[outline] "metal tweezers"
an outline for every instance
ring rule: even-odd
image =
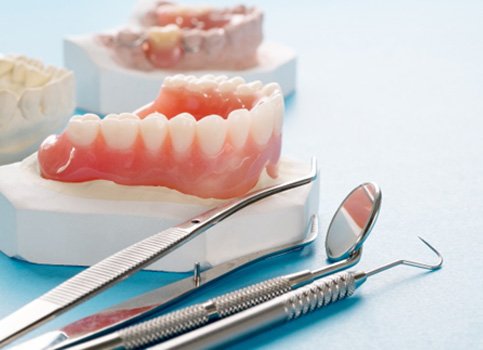
[[[187,221],[181,224],[167,229],[130,246],[90,267],[36,299],[0,321],[0,347],[6,345],[24,334],[77,305],[161,258],[246,206],[275,194],[310,183],[317,178],[317,168],[316,159],[313,157],[310,171],[307,175],[279,184],[262,189],[225,203]]]

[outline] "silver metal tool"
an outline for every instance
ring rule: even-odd
[[[314,280],[349,267],[358,262],[361,256],[361,245],[371,231],[380,208],[381,198],[381,193],[377,185],[370,183],[365,183],[354,189],[344,200],[336,212],[329,227],[326,239],[326,249],[329,259],[337,263],[314,270],[307,270],[296,273],[275,278],[215,298],[204,303],[191,306],[114,332],[70,348],[78,350],[97,349],[138,349],[174,337],[205,325],[212,321],[229,316],[277,297]]]
[[[314,215],[310,220],[306,235],[300,241],[289,243],[248,254],[228,261],[212,267],[205,267],[204,271],[200,272],[200,264],[196,263],[192,276],[159,288],[78,320],[60,329],[49,332],[14,347],[10,350],[47,350],[61,349],[96,337],[159,311],[204,286],[229,273],[268,258],[284,254],[311,244],[318,237],[318,217]]]
[[[159,259],[241,209],[255,202],[274,194],[310,183],[317,177],[317,167],[315,158],[313,158],[310,172],[305,176],[253,192],[223,204],[174,227],[169,228],[132,245],[88,268],[0,321],[0,347],[9,343],[20,336],[120,281]]]
[[[224,319],[167,341],[148,349],[157,350],[171,350],[206,349],[221,345],[259,330],[274,326],[277,324],[290,321],[315,310],[336,302],[352,295],[358,287],[365,282],[367,278],[384,271],[400,265],[405,265],[430,270],[436,270],[442,266],[443,260],[439,252],[421,237],[419,238],[438,256],[439,260],[436,264],[430,265],[408,260],[399,260],[367,272],[356,271],[341,272],[329,277],[317,281],[267,302]]]

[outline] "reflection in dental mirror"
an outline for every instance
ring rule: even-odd
[[[355,188],[344,200],[334,215],[328,229],[326,240],[326,250],[329,260],[338,260],[347,258],[354,252],[361,248],[362,244],[370,232],[377,217],[379,211],[382,196],[379,187],[373,183],[365,183]]]

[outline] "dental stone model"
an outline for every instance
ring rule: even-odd
[[[50,66],[44,66],[40,61],[21,56],[7,55],[9,56],[0,56],[0,165],[20,160],[35,151],[42,140],[48,135],[59,130],[67,121],[75,107],[75,83],[73,73],[67,70]]]
[[[0,167],[0,220],[3,228],[0,248],[5,254],[32,262],[68,265],[91,265],[133,243],[186,220],[220,203],[222,199],[299,177],[309,171],[307,162],[297,162],[280,158],[283,99],[278,84],[246,83],[240,78],[205,76],[198,78],[191,76],[177,75],[166,79],[156,100],[135,112],[108,116],[102,120],[94,114],[73,117],[62,134],[49,136],[40,147],[39,152],[20,162]],[[318,211],[318,181],[271,197],[250,206],[228,220],[222,222],[154,264],[148,268],[167,271],[186,271],[192,269],[195,262],[214,265],[250,253],[303,238],[310,217]]]
[[[241,76],[248,81],[278,82],[285,97],[295,90],[296,55],[291,49],[278,44],[262,42],[263,36],[262,30],[263,14],[259,9],[240,6],[222,9],[196,6],[182,6],[162,1],[140,2],[135,12],[134,19],[126,26],[101,34],[70,37],[65,40],[64,51],[66,66],[75,71],[78,78],[78,106],[86,110],[106,114],[128,111],[148,102],[145,96],[151,96],[156,92],[166,76],[177,73],[201,75],[209,73],[231,77]]]
[[[145,13],[138,14],[141,27],[117,31],[113,34],[100,36],[101,41],[114,52],[114,57],[119,63],[135,69],[150,70],[158,68],[165,68],[182,70],[195,69],[244,69],[252,67],[258,63],[257,50],[262,41],[262,12],[256,8],[248,8],[244,6],[223,9],[195,6],[178,6],[165,1],[151,4],[151,8],[146,9]]]
[[[110,114],[103,120],[93,114],[73,117],[62,134],[49,137],[42,144],[38,153],[39,164],[42,176],[49,179],[70,182],[79,182],[98,179],[104,179],[127,185],[160,185],[203,198],[228,198],[244,194],[255,186],[264,168],[271,177],[276,177],[281,145],[281,133],[284,104],[282,95],[278,84],[272,83],[264,85],[259,81],[247,83],[239,77],[229,79],[225,76],[206,75],[200,78],[192,76],[178,75],[166,78],[157,99],[152,103],[140,109],[135,113]]]

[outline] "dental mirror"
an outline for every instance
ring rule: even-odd
[[[369,182],[360,185],[350,192],[338,208],[332,219],[327,233],[325,245],[328,259],[332,261],[336,261],[349,258],[352,254],[360,249],[365,240],[368,236],[377,218],[380,208],[382,196],[380,189],[375,183]]]

